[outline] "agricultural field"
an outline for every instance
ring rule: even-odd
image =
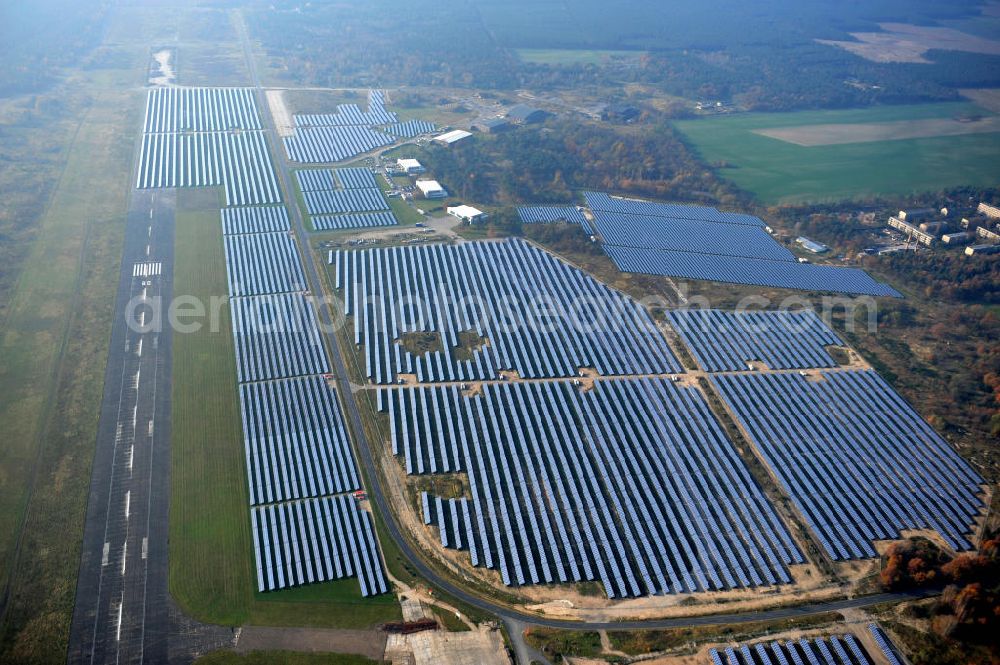
[[[902,195],[960,186],[991,186],[1000,178],[1000,169],[995,158],[1000,150],[1000,131],[939,135],[960,130],[976,131],[978,123],[996,124],[994,113],[967,102],[847,110],[722,116],[675,122],[675,126],[702,157],[718,169],[718,174],[757,196],[765,204],[791,204]],[[847,135],[853,130],[856,143]]]

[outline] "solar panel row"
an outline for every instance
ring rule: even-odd
[[[332,191],[311,191],[303,193],[307,210],[310,216],[314,215],[389,210],[390,206],[380,188],[372,189],[348,189]]]
[[[298,585],[358,576],[363,597],[385,593],[389,589],[375,545],[374,531],[371,516],[358,508],[350,496],[330,497],[252,508],[252,535],[255,545],[258,591],[267,591]]]
[[[279,232],[290,230],[290,224],[286,208],[282,206],[264,206],[262,207],[243,207],[223,208],[221,212],[223,231],[224,235]]]
[[[593,368],[602,375],[657,374],[676,372],[681,369],[656,325],[643,308],[580,271],[519,239],[499,242],[476,242],[453,245],[412,246],[332,253],[336,288],[343,290],[348,315],[354,317],[354,341],[364,349],[366,376],[376,383],[394,383],[400,373],[413,374],[422,382],[499,378],[502,370],[515,371],[523,378],[576,376],[581,368]],[[401,342],[404,335],[416,332],[440,334],[441,348],[418,356],[408,351]]]
[[[649,202],[643,200],[614,197],[602,192],[583,192],[587,205],[593,212],[601,211],[644,216],[694,220],[741,225],[746,225],[764,227],[765,223],[757,217],[745,214],[722,212],[713,207]]]
[[[251,504],[262,504],[348,492],[359,489],[358,475],[334,391],[323,377],[310,376],[277,381],[242,384],[240,388],[246,458]]]
[[[740,645],[723,649],[710,649],[708,653],[714,665],[871,665],[873,661],[861,644],[853,635],[848,633],[843,635],[793,641],[781,641],[759,642],[753,645]]]
[[[733,449],[700,392],[664,379],[597,380],[589,391],[581,391],[567,382],[543,382],[484,384],[481,396],[466,397],[455,387],[385,389],[379,396],[381,410],[388,411],[394,449],[405,456],[409,474],[464,470],[468,475],[470,497],[466,503],[441,502],[429,496],[424,518],[443,525],[442,541],[449,547],[469,549],[474,563],[499,571],[505,584],[516,585],[601,580],[609,598],[772,585],[792,581],[786,566],[803,560],[787,531]]]
[[[717,310],[680,309],[667,311],[668,320],[689,348],[700,367],[709,372],[734,371],[746,371],[750,362],[764,363],[769,369],[797,369],[835,367],[837,364],[824,347],[844,344],[813,310],[791,311],[758,311],[728,312]]]
[[[812,381],[797,374],[764,373],[717,375],[711,378],[787,493],[791,497],[830,556],[838,560],[876,557],[873,540],[898,539],[902,530],[929,529],[937,531],[956,551],[970,549],[968,535],[983,504],[980,494],[981,477],[874,372],[867,371],[824,372],[820,381]]]
[[[875,623],[869,623],[868,628],[870,633],[875,640],[880,650],[890,665],[904,665],[904,661],[900,657],[895,647],[879,626]]]
[[[225,186],[226,206],[256,205],[281,202],[281,196],[270,161],[263,132],[248,131],[239,133],[215,132],[192,134],[148,133],[143,136],[136,187],[140,189],[174,187]]]
[[[251,88],[196,88],[160,87],[148,91],[143,131],[149,133],[202,132],[216,132],[236,129],[251,130],[262,129],[257,110],[254,92]]]
[[[347,126],[315,127],[298,127],[293,135],[282,138],[288,158],[293,161],[305,163],[326,163],[342,161],[391,144],[395,141],[394,137],[368,127],[351,125]]]
[[[576,206],[518,206],[517,210],[521,222],[526,224],[535,223],[544,223],[565,222],[576,223],[587,226],[587,221],[583,213]]]
[[[386,111],[384,105],[384,93],[379,90],[370,90],[368,96],[368,110],[363,112],[357,104],[342,104],[337,107],[337,113],[329,114],[300,114],[293,116],[296,127],[355,126],[372,126],[396,123],[397,118],[394,113]]]
[[[322,347],[314,314],[303,295],[296,293],[234,298],[230,299],[232,324],[237,356],[237,373],[239,382],[258,381],[326,373],[330,370]]]
[[[437,127],[434,123],[422,120],[413,119],[403,122],[389,124],[384,127],[385,131],[397,137],[413,138],[421,134],[430,133],[436,131]]]
[[[608,245],[603,247],[620,271],[749,285],[888,297],[902,297],[897,290],[877,281],[860,269],[757,259]]]
[[[390,226],[397,225],[398,221],[392,213],[387,211],[380,212],[370,212],[335,215],[318,215],[310,217],[313,227],[316,231]]]
[[[288,233],[284,232],[225,236],[224,243],[230,295],[236,297],[307,290],[305,278],[295,243]]]
[[[610,245],[679,251],[700,254],[755,258],[779,261],[795,262],[796,258],[789,250],[777,243],[763,227],[754,225],[721,223],[711,221],[626,214],[602,211],[593,211],[594,227],[606,246]]]

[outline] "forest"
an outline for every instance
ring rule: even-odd
[[[361,5],[280,1],[249,13],[255,34],[289,79],[303,84],[335,86],[439,86],[507,90],[522,88],[541,90],[578,88],[582,86],[615,87],[636,83],[654,86],[667,94],[690,99],[731,101],[746,109],[765,111],[840,107],[957,99],[957,88],[1000,86],[1000,57],[968,53],[933,51],[928,54],[931,64],[891,64],[871,62],[835,47],[819,44],[814,39],[850,39],[849,31],[878,30],[876,21],[889,20],[929,23],[945,19],[969,19],[978,11],[977,3],[961,0],[944,3],[891,0],[863,4],[777,0],[751,4],[711,0],[717,11],[696,10],[686,1],[667,5],[629,0],[608,13],[597,0],[579,0],[569,15],[565,3],[516,1],[511,3],[440,1],[433,10],[397,0],[379,0]],[[600,63],[546,64],[520,61],[516,49],[611,49],[635,52],[636,58],[612,58]]]
[[[730,186],[720,181],[691,154],[668,124],[654,122],[622,129],[596,123],[556,118],[541,126],[528,126],[500,135],[478,135],[476,139],[447,147],[431,144],[419,150],[418,156],[439,179],[446,183],[461,183],[454,193],[471,201],[488,204],[568,202],[574,200],[574,191],[591,188],[673,200],[731,202],[739,196]]]

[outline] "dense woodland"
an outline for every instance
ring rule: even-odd
[[[921,650],[910,655],[916,663],[954,662],[950,656],[957,639],[964,644],[961,662],[993,662],[1000,657],[1000,643],[996,639],[996,632],[1000,626],[1000,553],[1000,538],[995,535],[984,540],[978,552],[966,553],[951,557],[923,538],[891,545],[885,556],[879,577],[884,589],[894,591],[925,587],[944,587],[942,595],[934,600],[912,606],[908,611],[912,618],[926,621],[935,640],[927,640]]]
[[[66,69],[78,64],[98,43],[102,35],[104,21],[111,3],[107,0],[33,0],[29,2],[4,2],[0,12],[0,86],[0,99],[11,95],[42,91],[53,84]]]
[[[959,87],[1000,87],[1000,57],[956,52],[929,52],[930,64],[888,64],[871,62],[835,47],[817,43],[814,39],[850,39],[850,31],[878,30],[877,21],[921,22],[963,18],[973,30],[977,3],[958,0],[949,3],[885,0],[874,5],[780,0],[750,4],[711,0],[717,12],[702,6],[623,1],[611,13],[597,0],[578,0],[570,17],[564,4],[518,1],[507,3],[442,0],[431,13],[422,6],[390,0],[354,5],[284,0],[251,13],[255,33],[291,80],[318,85],[342,86],[411,85],[540,90],[577,88],[581,85],[616,88],[629,83],[652,85],[667,94],[690,99],[727,100],[751,110],[787,110],[957,99]],[[608,57],[599,64],[540,64],[520,61],[516,48],[612,49],[635,53],[634,57]]]
[[[730,186],[714,177],[709,169],[696,159],[669,125],[657,123],[623,129],[566,119],[555,119],[543,126],[529,126],[495,136],[485,135],[447,147],[432,144],[421,149],[419,155],[435,175],[446,183],[460,183],[453,187],[455,194],[472,201],[489,204],[568,202],[575,200],[575,191],[592,188],[674,200],[713,201],[735,201],[738,195]]]

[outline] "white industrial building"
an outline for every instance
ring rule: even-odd
[[[488,215],[474,207],[462,204],[464,205],[447,207],[447,213],[467,223],[472,224],[480,223],[486,220]]]
[[[423,173],[427,170],[425,168],[417,159],[407,158],[401,158],[397,160],[397,168],[408,175],[413,175]]]
[[[453,130],[440,135],[434,138],[434,141],[447,145],[450,145],[473,135],[469,132],[464,130]]]
[[[438,199],[447,197],[447,191],[435,180],[417,180],[416,185],[425,198],[430,199]]]

